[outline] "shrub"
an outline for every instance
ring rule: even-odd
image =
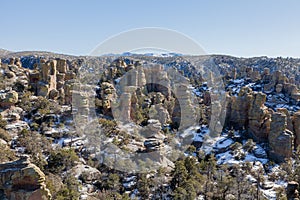
[[[59,149],[51,152],[48,158],[48,165],[47,167],[50,172],[57,173],[68,170],[75,166],[79,159],[74,150],[72,149]]]
[[[246,143],[244,144],[243,149],[248,152],[250,152],[254,149],[255,145],[255,141],[254,143],[252,139],[248,139]]]
[[[78,200],[80,196],[79,189],[79,183],[77,179],[73,176],[69,176],[71,175],[67,176],[65,180],[63,181],[64,183],[63,187],[58,191],[56,196],[55,199],[58,200]]]

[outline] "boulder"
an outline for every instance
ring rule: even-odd
[[[142,135],[147,138],[151,137],[155,137],[160,132],[162,127],[161,126],[161,122],[160,124],[159,120],[153,119],[149,119],[147,123],[148,123],[147,126],[143,127],[141,134]]]
[[[126,123],[130,122],[131,120],[131,115],[130,117],[131,109],[131,94],[129,93],[123,93],[120,98],[119,112],[120,113],[113,116],[121,120],[121,122]]]
[[[57,100],[59,96],[59,92],[55,89],[52,89],[49,93],[49,98],[52,99]]]
[[[111,103],[115,98],[115,93],[116,91],[114,87],[111,83],[105,82],[104,81],[101,85],[100,100],[100,105],[98,106],[102,106],[104,114],[107,115],[111,115]]]
[[[10,91],[8,91],[0,92],[0,107],[9,107],[17,103],[18,101],[18,93],[16,91],[12,90]]]
[[[45,176],[43,172],[35,165],[29,162],[28,157],[22,157],[21,159],[13,162],[8,163],[0,164],[0,190],[3,190],[4,195],[6,199],[29,200],[47,200],[51,199],[51,195],[49,191],[46,187],[45,180]]]
[[[5,119],[10,122],[14,122],[20,120],[21,116],[23,112],[23,109],[19,107],[12,106],[8,109],[4,110],[1,114],[3,118],[4,119]]]
[[[82,164],[78,164],[70,170],[70,173],[77,178],[82,180],[83,182],[91,184],[92,183],[101,179],[101,172],[95,168],[91,167],[87,165]]]
[[[11,79],[16,77],[15,73],[9,70],[5,70],[4,73],[4,74],[7,78]]]

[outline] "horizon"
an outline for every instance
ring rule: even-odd
[[[92,57],[111,56],[128,56],[127,53],[129,53],[134,56],[135,55],[144,55],[152,53],[157,53],[155,52],[146,52],[142,53],[128,52],[124,52],[120,54],[114,53],[110,53],[103,55],[79,55],[64,53],[52,51],[29,50],[21,51],[11,51],[6,49],[0,48],[0,50],[9,51],[9,54],[20,53],[28,53],[32,52],[41,53],[50,53],[54,54],[67,56],[82,57]],[[254,58],[262,58],[264,57],[273,59],[280,58],[286,59],[290,58],[295,59],[300,59],[300,55],[299,57],[285,56],[279,56],[281,55],[275,56],[260,55],[250,56],[238,56],[227,54],[217,54],[214,53],[210,54],[206,54],[192,55],[186,54],[174,55],[179,57],[182,56],[224,56],[238,58],[243,58],[247,59]],[[178,54],[175,52],[169,52],[169,54]],[[153,55],[154,57],[157,55]],[[1,53],[0,55],[1,57]]]
[[[0,48],[13,52],[26,51],[43,51],[78,56],[87,56],[97,46],[113,36],[130,30],[148,27],[164,28],[177,31],[191,38],[201,46],[208,55],[226,55],[245,58],[266,56],[271,57],[300,57],[300,42],[298,38],[300,34],[300,14],[297,9],[300,5],[300,2],[293,0],[285,1],[275,0],[240,2],[236,0],[232,0],[224,2],[212,1],[199,1],[193,0],[187,3],[176,1],[167,1],[161,2],[157,0],[149,2],[143,2],[135,0],[122,2],[116,1],[95,1],[83,2],[79,0],[61,2],[57,0],[49,2],[42,2],[31,0],[26,2],[18,1],[2,1],[1,19],[0,19],[3,29],[0,34]],[[9,8],[13,8],[14,15]]]

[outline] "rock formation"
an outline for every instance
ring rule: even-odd
[[[15,105],[18,101],[18,93],[15,91],[13,90],[8,91],[0,92],[0,107],[9,107]]]
[[[295,136],[295,142],[296,146],[299,146],[300,144],[300,111],[299,111],[295,113],[294,112],[293,119],[293,124]]]
[[[111,111],[112,107],[112,103],[115,99],[115,91],[116,93],[114,86],[110,83],[106,82],[102,82],[101,84],[100,91],[101,89],[99,96],[100,101],[97,106],[101,107],[103,109],[103,113],[110,116],[112,115]]]
[[[270,114],[268,113],[268,109],[264,104],[266,100],[266,95],[260,92],[258,93],[254,92],[250,99],[250,104],[248,112],[248,132],[258,141],[266,141],[268,137],[268,135],[270,131]]]
[[[291,112],[291,107],[285,106],[284,108],[280,107],[286,104],[295,105],[299,104],[299,89],[296,85],[294,79],[288,79],[286,75],[280,70],[275,70],[271,72],[270,68],[262,68],[261,73],[259,75],[257,68],[245,67],[239,67],[237,72],[240,79],[236,81],[237,86],[241,80],[244,84],[251,82],[256,87],[248,86],[241,87],[238,92],[230,90],[227,96],[227,101],[226,108],[227,112],[226,117],[226,125],[230,128],[232,127],[237,130],[245,129],[252,138],[259,142],[269,142],[270,149],[269,153],[272,158],[277,161],[284,161],[285,158],[292,156],[292,151],[300,144],[299,139],[299,114],[295,110],[298,107],[294,107],[294,112]],[[232,80],[232,76],[224,76],[228,78]],[[232,74],[228,70],[226,74]]]
[[[292,152],[294,147],[294,137],[292,132],[287,129],[287,117],[284,113],[276,112],[272,114],[270,130],[271,130],[269,134],[268,140],[269,142],[270,150],[269,155],[270,153],[271,158],[277,161],[284,161],[285,158],[290,157],[292,156]]]
[[[37,95],[46,97],[57,100],[58,99],[61,104],[67,104],[71,103],[71,98],[72,94],[71,92],[72,84],[69,80],[76,78],[74,72],[68,70],[67,60],[63,59],[57,58],[59,59],[54,59],[48,60],[44,59],[40,59],[39,63],[35,63],[35,70],[30,71],[29,78],[31,86],[34,90]]]
[[[163,141],[165,137],[160,133],[161,129],[161,124],[158,120],[154,120],[152,119],[148,121],[148,125],[141,131],[141,135],[145,137],[144,145],[146,149],[146,152],[159,151],[163,143]]]
[[[33,164],[29,162],[27,157],[25,157],[13,162],[8,163],[0,164],[0,191],[3,190],[4,199],[28,200],[46,200],[51,199],[51,195],[45,184],[45,176],[43,172],[39,168]]]
[[[286,189],[287,199],[290,200],[298,200],[299,198],[299,191],[298,193],[299,184],[297,182],[293,181],[289,182]]]
[[[230,125],[234,127],[235,129],[239,129],[246,128],[248,123],[248,119],[249,101],[252,92],[251,89],[244,87],[246,88],[242,88],[239,93],[238,96],[232,96],[229,103],[231,106],[229,110],[230,110],[230,119],[227,121],[230,121]]]

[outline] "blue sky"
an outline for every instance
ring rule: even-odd
[[[300,57],[300,1],[296,0],[220,0],[192,0],[188,1],[168,0],[154,0],[150,1],[142,0],[58,0],[47,1],[19,0],[0,0],[0,22],[1,26],[0,37],[0,48],[16,51],[31,50],[41,50],[78,55],[87,55],[100,43],[111,36],[130,29],[146,27],[161,27],[175,30],[185,34],[199,43],[208,54],[223,54],[246,57],[266,55],[273,57],[279,56]]]

